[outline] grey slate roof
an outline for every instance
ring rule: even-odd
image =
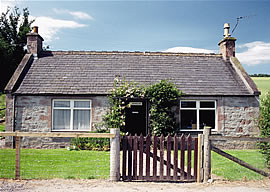
[[[225,62],[220,54],[196,54],[148,52],[55,52],[44,52],[40,58],[34,60],[29,70],[15,93],[18,94],[108,94],[112,88],[115,76],[125,77],[126,81],[135,81],[141,84],[149,85],[157,82],[163,79],[167,79],[176,84],[186,95],[252,95],[234,70],[229,62]]]

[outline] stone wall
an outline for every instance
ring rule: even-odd
[[[99,127],[103,116],[108,109],[109,103],[106,96],[71,97],[55,96],[16,96],[16,104],[15,102],[16,110],[15,112],[16,116],[16,126],[15,124],[16,131],[31,132],[51,132],[52,120],[52,99],[88,99],[92,100],[92,114],[91,130],[93,130],[97,127]],[[259,130],[257,126],[257,119],[259,115],[259,100],[255,97],[236,97],[186,97],[183,99],[194,100],[217,100],[216,119],[216,124],[217,128],[211,133],[225,136],[259,136]],[[44,147],[49,148],[54,147],[66,147],[69,143],[70,139],[58,138],[31,138],[23,137],[22,147],[31,147],[40,148]],[[7,94],[6,99],[6,131],[13,131],[13,102],[14,96]],[[216,142],[215,143],[224,148],[236,148],[241,146],[251,148],[249,147],[254,145],[249,143],[244,144],[234,143],[223,142]],[[12,137],[6,137],[6,146],[12,146]],[[179,117],[179,107],[174,108],[176,112],[175,118]],[[200,132],[193,132],[197,134]]]
[[[260,135],[260,133],[257,122],[259,115],[259,99],[255,97],[223,97],[219,102],[217,111],[218,123],[218,128],[217,132],[212,133],[217,134],[224,136],[247,137],[256,137]],[[242,141],[216,141],[212,143],[217,147],[224,149],[253,149],[257,147],[256,142]]]
[[[222,97],[218,102],[217,115],[218,121],[218,125],[217,133],[226,136],[259,136],[259,131],[258,127],[257,122],[259,115],[259,102],[258,98],[254,97]]]
[[[16,123],[15,127],[16,131],[27,132],[51,132],[52,126],[52,99],[90,99],[92,102],[92,107],[91,120],[92,118],[91,127],[91,132],[96,126],[96,125],[102,121],[102,116],[106,113],[109,104],[106,96],[90,97],[75,97],[35,96],[16,96]],[[67,147],[70,143],[70,139],[64,138],[35,138],[23,137],[22,142],[22,147],[48,148]],[[7,96],[7,117],[6,131],[12,131],[13,129],[12,116],[13,118],[13,100],[11,96]],[[12,137],[6,139],[6,146],[12,146]]]

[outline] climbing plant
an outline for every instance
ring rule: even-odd
[[[104,122],[106,126],[106,127],[115,128],[120,128],[121,131],[123,131],[125,126],[125,109],[130,106],[126,104],[125,100],[128,98],[139,98],[137,97],[143,98],[145,94],[145,90],[144,86],[139,86],[138,83],[133,82],[129,83],[125,79],[121,80],[119,78],[115,78],[114,83],[113,90],[112,88],[111,93],[109,96],[110,108],[104,118]]]
[[[120,80],[117,77],[114,81],[114,86],[109,97],[109,100],[111,105],[110,109],[104,118],[105,126],[112,128],[120,128],[121,131],[124,131],[125,125],[125,109],[130,107],[125,101],[129,98],[143,98],[147,97],[150,102],[150,127],[151,133],[158,135],[165,134],[163,135],[173,134],[177,132],[176,121],[173,112],[172,108],[176,105],[178,100],[182,93],[175,85],[167,80],[162,80],[157,83],[147,87],[143,86],[138,86],[138,83],[132,82],[130,83],[124,80],[126,79]]]
[[[176,123],[176,119],[174,118],[173,107],[179,102],[177,102],[180,97],[182,93],[175,85],[167,80],[161,80],[161,81],[148,87],[146,90],[145,96],[149,99],[151,107],[150,108],[150,126],[151,132],[159,136],[159,135],[163,134],[164,135],[172,134],[176,133],[178,129]]]

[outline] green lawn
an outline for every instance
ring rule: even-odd
[[[79,178],[83,179],[102,178],[108,178],[110,169],[110,153],[101,151],[68,151],[65,149],[21,149],[21,179],[38,179],[61,178]],[[15,172],[15,149],[0,149],[0,178],[14,178]]]
[[[1,109],[5,108],[5,95],[4,94],[0,94],[0,109]],[[0,118],[3,118],[5,115],[5,110],[1,110],[0,113]]]
[[[239,165],[221,156],[214,152],[212,152],[212,173],[218,176],[220,176],[226,179],[231,180],[243,180],[244,176],[248,180],[260,180],[265,178],[265,177]],[[263,157],[261,153],[257,150],[226,150],[226,152],[250,164],[255,167],[265,170],[265,166]],[[267,171],[270,172],[270,170]]]
[[[100,178],[109,178],[110,162],[110,152],[96,151],[68,151],[65,149],[21,149],[21,179],[39,179],[62,178],[79,178],[83,179]],[[264,179],[264,177],[237,164],[213,152],[212,153],[212,173],[225,179],[230,180],[243,180],[244,176],[248,180],[259,180]],[[0,149],[0,178],[14,178],[15,172],[15,150],[11,149]],[[225,151],[258,168],[265,169],[264,162],[262,155],[258,150],[227,150]]]
[[[265,93],[270,91],[270,77],[252,77],[252,78],[260,91],[261,91],[262,94],[260,95],[265,96],[263,95],[267,94]]]
[[[0,124],[0,132],[4,132],[5,130],[5,124]]]

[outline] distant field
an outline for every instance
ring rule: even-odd
[[[252,78],[260,91],[261,91],[262,94],[260,95],[264,96],[267,92],[270,92],[270,77],[252,77]]]

